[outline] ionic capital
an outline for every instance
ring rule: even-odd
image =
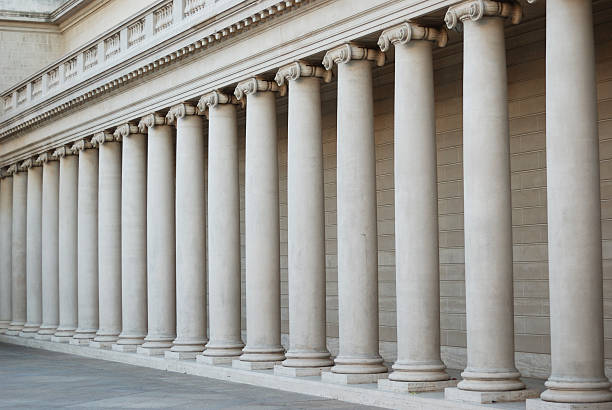
[[[197,107],[193,105],[186,103],[182,103],[171,107],[166,116],[166,124],[174,124],[178,118],[182,118],[188,115],[201,115],[201,114]]]
[[[291,80],[296,80],[301,77],[317,77],[323,79],[323,81],[327,83],[331,81],[332,76],[332,72],[324,69],[324,68],[318,65],[314,65],[304,61],[299,60],[281,67],[278,71],[275,77],[275,81],[279,86],[283,86],[287,82]]]
[[[274,92],[279,91],[278,85],[273,81],[269,81],[259,77],[253,77],[246,80],[239,82],[234,92],[235,97],[240,100],[247,95],[255,94],[260,91],[270,91]]]
[[[70,149],[75,155],[81,154],[79,153],[84,150],[94,148],[94,146],[91,142],[86,139],[80,139],[74,143]]]
[[[106,142],[111,142],[115,141],[120,142],[121,140],[121,136],[115,136],[115,135],[111,133],[106,131],[101,131],[103,132],[98,132],[94,134],[91,140],[91,143],[93,147],[97,147],[105,143]]]
[[[5,169],[4,168],[0,168],[0,179],[1,179],[12,176],[11,172],[10,174],[9,171],[10,167]]]
[[[166,117],[158,113],[151,113],[142,117],[138,125],[139,131],[142,133],[146,133],[148,129],[153,127],[157,125],[166,125]]]
[[[36,164],[34,159],[32,158],[28,158],[20,164],[19,165],[19,170],[24,171],[26,171],[36,166],[38,166],[41,164]]]
[[[352,60],[365,60],[374,61],[378,67],[385,64],[385,54],[379,50],[368,48],[352,43],[347,43],[329,50],[324,57],[322,63],[326,70],[331,70],[335,64],[347,63]]]
[[[13,164],[9,166],[6,171],[6,176],[12,176],[19,172],[18,166],[17,164]]]
[[[522,9],[519,3],[505,3],[488,0],[470,0],[450,7],[446,13],[445,18],[445,23],[449,30],[455,28],[460,29],[460,25],[464,21],[468,20],[473,21],[477,21],[485,17],[497,17],[510,18],[513,24],[519,24],[522,18]]]
[[[213,108],[220,104],[238,104],[237,98],[233,95],[226,94],[219,90],[215,90],[210,92],[203,95],[198,102],[197,107],[200,112],[205,112],[207,108]]]
[[[65,157],[69,155],[73,155],[74,153],[71,147],[63,146],[58,148],[53,151],[52,156],[53,158],[58,160]]]
[[[37,157],[34,164],[42,166],[50,161],[54,161],[58,159],[50,152],[44,152]]]
[[[435,28],[425,27],[413,23],[405,22],[400,24],[384,30],[378,40],[378,45],[383,52],[388,51],[391,45],[401,44],[405,44],[413,40],[421,40],[434,41],[440,47],[445,47],[448,38],[446,30],[443,29],[439,30]]]
[[[121,139],[129,137],[132,134],[140,134],[141,132],[138,126],[134,124],[130,123],[126,123],[121,125],[116,128],[113,135],[117,138]]]

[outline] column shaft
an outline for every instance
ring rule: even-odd
[[[12,230],[13,182],[12,176],[4,176],[0,181],[0,334],[5,333],[9,326],[12,318],[11,293],[11,252]]]
[[[75,217],[78,213],[78,199],[79,157],[71,152],[65,153],[66,148],[62,148],[64,155],[60,156],[59,187],[59,220],[58,233],[60,246],[58,258],[59,268],[59,326],[52,340],[58,342],[68,342],[74,335],[78,325],[78,287],[77,283],[78,273],[78,221]]]
[[[13,176],[12,228],[11,253],[11,266],[12,270],[11,281],[11,292],[12,320],[7,331],[7,335],[18,335],[23,328],[26,318],[26,299],[27,295],[26,286],[26,231],[27,217],[26,213],[27,203],[27,172],[15,172]]]
[[[210,339],[203,354],[205,356],[230,358],[239,356],[244,345],[241,338],[241,284],[240,261],[240,202],[236,107],[231,104],[220,104],[209,107],[208,160],[208,205],[209,311]]]
[[[26,275],[27,297],[27,317],[26,322],[20,336],[25,337],[33,337],[38,331],[42,322],[42,236],[42,167],[30,165],[27,171],[27,203],[26,242]]]
[[[82,149],[79,154],[78,195],[77,229],[78,245],[78,326],[71,344],[87,343],[94,338],[99,326],[98,295],[98,169],[99,161],[97,149]]]
[[[604,373],[604,354],[600,182],[594,38],[591,1],[547,0],[546,5],[546,110],[546,137],[549,271],[552,373],[546,384],[547,390],[540,396],[543,400],[557,402],[595,402],[612,401],[609,381]]]
[[[48,154],[43,154],[45,158],[42,167],[43,176],[42,197],[42,324],[36,338],[49,340],[56,331],[59,324],[59,264],[58,260],[59,250],[58,222],[59,214],[59,162],[55,160],[47,161]]]

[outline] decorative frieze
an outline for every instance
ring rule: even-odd
[[[205,5],[205,0],[186,0],[186,5],[184,11],[185,16],[191,16],[203,10]]]
[[[291,80],[296,80],[301,77],[317,77],[323,79],[323,81],[327,83],[331,81],[332,76],[332,72],[318,65],[314,65],[300,60],[284,66],[280,68],[275,77],[276,83],[280,86],[285,85],[285,82]]]
[[[173,21],[173,3],[169,3],[155,11],[153,16],[154,18],[154,32],[156,33],[166,29],[172,25]]]
[[[83,69],[86,70],[91,68],[97,64],[98,62],[98,48],[99,47],[95,46],[84,52],[83,61]]]
[[[384,30],[379,38],[378,43],[379,48],[384,52],[388,51],[391,45],[401,44],[405,44],[413,40],[423,40],[432,41],[436,43],[438,47],[445,47],[448,38],[447,31],[443,29],[439,30],[435,28],[421,26],[413,23],[404,22],[396,26]]]
[[[162,115],[158,113],[152,113],[142,117],[138,125],[138,128],[141,133],[146,133],[148,129],[157,125],[166,125],[166,118]]]
[[[385,62],[385,54],[379,50],[368,48],[352,43],[347,43],[329,50],[324,57],[322,63],[326,70],[331,70],[335,64],[347,63],[352,60],[365,60],[374,61],[377,66],[382,66]]]
[[[519,24],[522,18],[522,9],[519,3],[509,2],[499,2],[487,0],[470,0],[450,7],[445,16],[445,22],[448,29],[461,29],[462,22],[466,20],[477,21],[486,16],[495,17],[502,17],[511,19],[512,24]]]
[[[120,33],[117,33],[107,38],[104,42],[105,55],[105,59],[109,59],[120,52]]]
[[[93,147],[97,147],[105,143],[106,142],[111,142],[115,141],[120,142],[122,139],[120,134],[116,135],[112,133],[106,131],[102,131],[94,134],[91,140],[91,143]]]
[[[135,45],[143,41],[145,37],[144,28],[145,23],[144,18],[127,27],[128,41],[128,47]]]
[[[126,123],[117,127],[114,132],[114,135],[116,139],[120,140],[127,137],[131,134],[140,134],[141,132],[138,126],[134,124],[130,123]]]
[[[273,81],[269,81],[264,79],[260,77],[253,77],[246,80],[239,82],[234,92],[235,97],[240,100],[247,95],[254,94],[260,91],[270,91],[274,92],[279,91],[278,85]]]

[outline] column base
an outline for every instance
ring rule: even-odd
[[[248,361],[244,361],[240,359],[234,359],[232,362],[232,367],[237,369],[253,371],[251,370],[264,370],[273,369],[277,365],[281,363],[281,361],[264,361],[258,362]]]
[[[8,328],[10,325],[10,321],[0,321],[0,334],[4,334],[8,329]]]
[[[431,381],[419,382],[401,381],[397,381],[386,379],[380,379],[378,382],[378,390],[384,391],[402,393],[430,392],[433,391],[442,391],[449,387],[455,387],[459,380]]]
[[[247,362],[266,362],[271,363],[282,362],[285,358],[285,351],[283,347],[279,345],[279,346],[270,347],[254,348],[247,345],[242,351],[242,353],[240,357],[240,361]]]
[[[322,372],[321,375],[321,381],[323,382],[337,384],[342,384],[346,385],[351,384],[368,384],[377,383],[379,379],[386,379],[389,375],[386,373],[361,373],[348,374],[328,372]]]
[[[165,351],[163,356],[167,359],[174,360],[191,360],[196,358],[201,352],[178,351],[175,351],[169,350],[171,351]]]
[[[233,356],[207,356],[200,354],[196,356],[196,363],[214,366],[223,365],[231,365],[234,360],[239,360],[239,355]]]
[[[53,336],[52,334],[41,334],[39,331],[34,337],[34,339],[39,340],[46,340],[50,341]]]
[[[11,322],[5,333],[6,335],[13,336],[19,336],[19,334],[23,328],[25,323],[26,322]]]
[[[72,340],[73,336],[58,336],[57,334],[53,336],[52,336],[50,340],[51,342],[60,343],[68,343]]]
[[[392,367],[393,371],[389,376],[389,380],[401,382],[416,382],[420,383],[425,382],[443,382],[449,380],[449,375],[445,372],[446,366],[440,361],[423,361],[419,362],[411,361],[401,361],[397,360]]]
[[[109,341],[98,341],[94,340],[89,342],[89,347],[93,348],[100,349],[110,350],[113,344],[113,342]]]
[[[546,381],[545,386],[548,388],[542,393],[541,397],[544,401],[562,403],[599,403],[612,402],[612,391],[610,391],[611,384],[607,377],[603,377],[599,379],[585,380],[576,379],[570,381],[555,379],[551,377]]]
[[[244,343],[240,340],[235,342],[220,342],[210,341],[206,344],[205,349],[202,354],[208,357],[218,357],[231,359],[228,362],[231,363],[231,360],[235,359],[241,355],[244,347]]]
[[[464,390],[454,387],[444,389],[444,396],[446,400],[471,402],[483,404],[489,404],[497,402],[506,402],[525,401],[526,399],[539,397],[540,391],[532,389],[527,389],[508,391],[476,391]]]
[[[54,334],[54,336],[58,337],[67,338],[71,338],[75,335],[76,329],[77,328],[71,327],[73,328],[63,327],[58,327],[58,328]]]
[[[20,330],[13,330],[7,329],[5,333],[3,333],[9,336],[19,336]]]
[[[275,365],[274,370],[274,375],[278,376],[291,377],[299,377],[316,376],[320,376],[323,372],[327,372],[331,371],[331,366],[319,367],[287,367],[283,365]]]
[[[133,353],[137,352],[137,347],[138,349],[139,345],[126,345],[114,344],[111,346],[111,350],[114,351],[128,353]]]
[[[26,323],[23,328],[19,334],[20,337],[29,338],[34,338],[40,329],[40,325],[34,324],[30,324]]]
[[[50,335],[50,336],[54,335],[57,331],[57,326],[43,325],[39,328],[38,334],[43,335]]]
[[[530,399],[526,400],[526,410],[612,410],[612,402],[596,403],[562,403],[550,402],[544,401],[538,398],[539,399]]]

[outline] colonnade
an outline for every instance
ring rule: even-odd
[[[176,359],[193,359],[207,365],[229,364],[245,370],[273,369],[278,376],[320,376],[332,383],[371,383],[380,380],[380,389],[415,391],[447,389],[447,397],[471,400],[479,393],[498,394],[498,400],[516,400],[530,396],[515,366],[514,353],[510,168],[504,20],[520,23],[521,9],[517,4],[472,0],[451,7],[444,18],[448,29],[463,26],[463,142],[467,343],[467,366],[455,390],[440,356],[438,223],[432,47],[446,44],[446,31],[406,22],[382,31],[377,49],[352,42],[328,50],[321,64],[301,59],[280,68],[274,80],[257,76],[238,82],[233,95],[219,90],[148,115],[9,166],[0,183],[0,327],[9,334]],[[547,0],[547,157],[552,373],[541,399],[551,402],[608,402],[612,397],[603,366],[603,318],[598,146],[592,13],[590,1]],[[383,65],[389,48],[395,47],[394,153],[397,322],[398,357],[389,375],[378,348],[377,216],[372,66]],[[333,359],[325,345],[325,250],[320,86],[331,78],[332,70],[337,70],[337,172],[339,352]],[[279,208],[276,94],[288,92],[288,211],[289,351],[281,345],[280,313]],[[237,105],[246,105],[245,232],[247,344],[241,339],[240,252]],[[206,313],[206,252],[208,256],[209,322]],[[204,135],[208,125],[208,153]],[[573,35],[564,36],[570,24]]]

